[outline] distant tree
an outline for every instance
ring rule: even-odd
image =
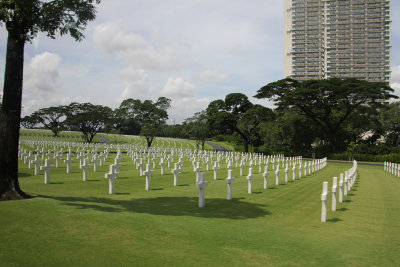
[[[142,104],[140,100],[135,100],[130,98],[125,100],[120,104],[119,108],[115,109],[114,113],[115,115],[115,124],[114,128],[118,130],[122,133],[125,134],[138,135],[140,132],[142,126],[136,117],[138,116],[140,106]]]
[[[76,129],[82,132],[86,138],[87,142],[91,143],[94,137],[98,132],[101,129],[112,119],[112,109],[108,107],[100,105],[94,105],[90,103],[72,103],[66,107],[67,111],[67,118],[65,122],[71,129]]]
[[[66,116],[66,110],[64,106],[58,106],[56,107],[42,108],[32,114],[32,116],[36,117],[41,124],[47,129],[52,131],[55,137],[58,137],[58,133],[62,130],[64,129],[63,122],[65,120]]]
[[[349,119],[359,108],[366,109],[376,109],[383,106],[382,101],[397,97],[391,94],[394,90],[384,83],[380,82],[369,82],[352,78],[342,79],[336,78],[317,80],[298,81],[290,78],[286,78],[269,84],[259,89],[255,97],[258,98],[266,98],[274,101],[279,110],[292,110],[309,118],[313,123],[322,133],[322,139],[328,143],[332,152],[344,149],[343,134],[345,124]]]
[[[157,135],[162,133],[161,132],[164,125],[165,127],[168,116],[167,110],[170,106],[171,100],[167,98],[163,97],[159,97],[157,101],[154,103],[150,100],[146,100],[142,102],[139,106],[138,113],[136,117],[138,121],[142,124],[142,128],[140,134],[146,138],[148,148],[151,147],[152,143]]]
[[[285,111],[275,111],[275,120],[264,122],[260,125],[260,134],[263,141],[263,152],[268,153],[281,153],[287,155],[304,155],[312,149],[311,145],[318,135],[315,128],[310,120],[306,117],[289,110]]]
[[[21,117],[21,110],[23,79],[24,53],[25,43],[29,42],[36,36],[38,32],[45,32],[49,38],[54,38],[58,32],[61,35],[69,34],[75,39],[79,41],[83,39],[83,32],[88,22],[95,19],[95,3],[100,3],[100,0],[56,0],[50,1],[28,0],[2,0],[0,3],[0,25],[4,25],[8,33],[6,59],[4,80],[3,95],[0,111],[0,199],[18,199],[30,197],[21,190],[18,180],[18,154],[19,132]]]
[[[396,103],[391,103],[387,108],[382,110],[381,115],[381,121],[383,125],[383,134],[386,140],[386,143],[391,145],[394,146],[398,146],[399,144],[400,138],[400,102],[394,102]]]
[[[29,129],[34,129],[36,125],[40,123],[39,118],[37,117],[33,114],[25,116],[21,120],[21,124],[24,128]]]
[[[180,124],[177,124],[173,125],[165,125],[161,134],[162,134],[163,137],[182,138],[188,138],[187,134],[186,133],[184,130],[184,125]]]
[[[185,131],[189,137],[190,138],[194,139],[196,142],[197,149],[201,149],[204,150],[204,146],[206,139],[210,136],[211,132],[207,116],[206,111],[200,111],[202,112],[197,112],[191,117],[186,119],[183,124],[185,129]]]
[[[209,124],[222,133],[236,133],[243,141],[245,153],[249,151],[249,145],[253,145],[258,130],[258,126],[263,120],[267,120],[273,117],[273,113],[270,109],[257,105],[253,105],[248,99],[246,95],[239,93],[234,93],[226,95],[225,100],[216,100],[210,103],[206,110],[206,113],[208,117]]]
[[[274,112],[270,109],[260,105],[254,105],[248,109],[243,115],[239,121],[237,126],[240,131],[247,137],[248,143],[252,153],[255,145],[261,145],[261,141],[260,126],[263,122],[273,121],[275,117]]]

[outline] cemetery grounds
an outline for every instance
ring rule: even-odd
[[[276,186],[271,164],[267,190],[263,188],[263,177],[256,166],[254,170],[253,193],[248,195],[246,176],[240,176],[238,167],[233,168],[233,200],[226,200],[227,190],[227,166],[224,159],[218,172],[218,179],[214,181],[212,168],[208,172],[202,163],[208,185],[205,192],[205,208],[198,208],[197,204],[199,192],[195,185],[195,175],[191,161],[186,157],[182,172],[179,176],[179,186],[173,187],[173,175],[170,168],[165,167],[165,175],[161,175],[158,161],[151,180],[151,190],[145,191],[145,178],[140,176],[130,157],[123,153],[119,178],[115,181],[115,195],[108,195],[108,180],[104,178],[116,155],[111,153],[105,164],[95,172],[91,168],[88,181],[84,182],[75,155],[71,174],[66,174],[65,163],[51,171],[51,184],[43,184],[43,171],[37,176],[20,160],[19,179],[22,190],[38,196],[27,200],[0,202],[0,266],[112,266],[116,265],[137,266],[366,266],[400,266],[400,178],[385,172],[381,166],[358,165],[358,174],[355,184],[342,203],[338,203],[336,212],[330,211],[332,179],[350,168],[352,164],[330,163],[324,169],[293,181],[290,169],[289,181],[285,184],[283,168],[280,177],[280,185]],[[321,224],[321,194],[323,181],[329,181],[329,192],[327,222]],[[158,140],[160,146],[187,149],[193,149],[193,142],[182,140]],[[138,138],[130,143],[143,142]],[[244,170],[244,175],[248,174],[248,165]]]

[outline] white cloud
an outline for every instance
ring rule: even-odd
[[[120,97],[121,101],[129,98],[140,99],[151,99],[155,91],[154,87],[150,84],[150,80],[149,75],[145,70],[141,69],[134,69],[133,67],[129,67],[123,70],[122,70],[120,74],[123,79],[125,79],[126,85]]]
[[[46,52],[41,54],[37,55],[30,60],[29,64],[25,67],[24,80],[24,88],[29,92],[41,93],[42,92],[54,92],[60,89],[56,82],[59,75],[58,69],[62,58],[58,55],[53,53]]]
[[[400,83],[400,65],[396,66],[392,66],[391,71],[392,71],[391,74],[391,79],[392,83]]]
[[[400,96],[400,65],[398,66],[392,66],[391,71],[391,87],[395,90],[394,93],[395,95]]]
[[[188,97],[193,96],[196,90],[196,87],[192,84],[183,80],[182,78],[169,78],[167,82],[161,92],[161,94],[166,96],[169,97]]]
[[[187,118],[192,117],[195,112],[198,112],[203,110],[207,108],[208,104],[210,103],[210,99],[209,98],[205,98],[183,97],[185,98],[177,99],[173,99],[172,101],[172,105],[170,110],[168,110],[169,118],[169,119],[168,123],[172,124],[173,123],[182,123],[183,120]]]
[[[394,82],[396,83],[392,83],[391,86],[394,90],[394,94],[398,96],[400,96],[400,82]],[[398,101],[396,100],[395,100],[393,101]]]
[[[105,53],[128,62],[134,68],[159,71],[174,70],[181,69],[190,65],[190,62],[187,60],[174,48],[165,43],[156,46],[145,40],[145,39],[142,35],[126,32],[121,22],[106,22],[95,27],[93,35],[93,40]]]
[[[216,71],[206,70],[196,75],[195,78],[198,81],[208,83],[215,83],[225,81],[228,77],[228,75],[226,74],[220,73]]]

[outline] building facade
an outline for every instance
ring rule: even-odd
[[[378,81],[390,83],[390,53],[391,47],[390,26],[391,22],[390,5],[390,0],[284,0],[285,20],[285,49],[284,75],[299,80],[318,79],[334,77],[346,78],[353,77],[370,81]]]

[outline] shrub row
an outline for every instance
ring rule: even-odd
[[[338,154],[334,154],[328,158],[335,160],[350,160],[354,159],[358,161],[377,162],[382,162],[386,161],[391,162],[400,162],[400,153],[393,153],[382,155],[363,154],[359,153],[352,154],[348,153],[342,153]]]

